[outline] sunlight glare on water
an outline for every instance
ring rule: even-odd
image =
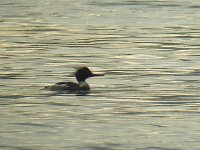
[[[28,1],[24,0],[0,0],[0,80],[0,107],[1,111],[0,118],[0,149],[5,150],[28,149],[32,150],[41,149],[100,150],[199,150],[200,134],[199,126],[200,122],[199,111],[200,100],[199,96],[200,86],[200,46],[199,42],[200,36],[200,2],[193,0],[177,0],[173,1],[167,0],[148,1],[105,0],[94,1],[90,0],[83,1],[53,0]],[[91,93],[84,95],[48,91],[44,90],[45,86],[64,81],[75,81],[73,74],[76,68],[81,66],[88,66],[92,71],[105,73],[103,77],[92,78],[87,80],[91,87]]]

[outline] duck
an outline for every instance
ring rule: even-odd
[[[59,82],[53,85],[45,87],[45,89],[53,91],[66,91],[71,92],[86,91],[90,91],[90,87],[88,83],[87,84],[86,79],[91,78],[89,77],[105,76],[102,74],[98,74],[92,73],[92,71],[87,67],[80,67],[80,69],[79,67],[75,73],[75,78],[76,76],[77,83],[73,82]]]

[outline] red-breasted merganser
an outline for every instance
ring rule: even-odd
[[[89,68],[85,67],[82,67],[76,70],[78,71],[75,72],[75,76],[78,82],[79,83],[69,82],[61,82],[54,84],[55,85],[45,87],[45,89],[56,91],[65,90],[70,92],[71,90],[71,92],[76,91],[89,91],[90,89],[90,87],[85,80],[88,78],[98,76],[103,76],[103,74],[95,74],[90,71]]]

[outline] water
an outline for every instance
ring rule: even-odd
[[[200,2],[195,0],[177,0],[173,1],[167,0],[148,1],[104,0],[95,1],[89,0],[81,1],[75,0],[71,1],[65,0],[0,0],[0,7],[0,86],[0,149],[5,150],[53,150],[57,149],[82,150],[199,150],[200,136],[200,119],[199,115],[200,103],[200,43]],[[75,71],[74,67],[87,66],[94,71],[103,72],[105,76],[87,80],[93,90],[87,95],[81,95],[52,92],[41,89],[46,86],[61,81],[75,81],[71,75]]]

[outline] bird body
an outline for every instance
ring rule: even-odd
[[[71,82],[61,82],[54,84],[55,85],[45,87],[45,89],[56,91],[67,91],[71,92],[76,91],[90,91],[90,86],[87,84],[86,79],[92,77],[99,76],[103,76],[103,74],[94,74],[86,67],[82,67],[80,68],[76,71],[75,76],[78,82],[77,83]]]
[[[47,89],[55,91],[57,90],[61,90],[74,91],[78,91],[82,90],[85,91],[90,90],[90,89],[89,85],[85,82],[86,83],[81,83],[77,84],[79,83],[69,82],[60,82],[58,83],[57,83],[51,86],[46,87]]]

